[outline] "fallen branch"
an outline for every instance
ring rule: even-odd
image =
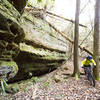
[[[68,21],[72,23],[74,23],[76,22],[70,19],[65,18],[56,14],[52,13],[48,11],[45,12],[51,15],[55,16]],[[87,28],[87,26],[80,24],[78,25],[81,26]]]
[[[65,33],[64,35],[64,33],[60,31],[54,26],[49,22],[45,20],[45,23],[46,21],[49,25],[50,26],[57,32],[61,34],[64,38],[73,44],[74,42],[74,41],[67,37]],[[83,47],[79,45],[78,46],[79,48],[84,51],[88,53],[93,56],[93,53],[84,47]],[[31,8],[29,7],[25,9],[28,11],[36,9],[39,10],[45,10],[43,9],[39,9],[35,7]],[[73,23],[75,22],[68,19],[68,21],[72,22]],[[88,27],[83,25],[82,25],[78,24],[81,26]],[[67,20],[67,19],[62,17],[62,18]],[[47,10],[46,13],[48,12]],[[56,15],[55,14],[55,16],[56,16]],[[61,17],[61,16],[60,15],[60,17]],[[100,60],[100,57],[99,58]]]
[[[60,33],[63,37],[69,41],[69,42],[74,43],[71,39],[66,36],[66,34],[64,34],[64,33],[60,31],[54,26],[49,22],[46,20],[44,21],[49,24],[49,26],[53,28],[56,32]]]
[[[44,12],[49,14],[60,18],[68,21],[72,23],[74,23],[76,22],[70,19],[66,18],[65,18],[56,14],[53,13],[45,10],[46,9],[42,9],[34,7],[30,8],[32,7],[28,7],[24,9],[28,11],[36,9],[38,11],[42,11],[40,10],[44,11]],[[78,25],[86,28],[87,28],[87,26],[80,24]]]
[[[57,32],[61,34],[64,38],[73,44],[74,42],[74,41],[67,37],[66,34],[65,34],[57,29],[57,28],[50,23],[51,22],[46,21],[49,25],[51,27]],[[78,46],[79,48],[84,51],[90,54],[91,55],[93,55],[93,53],[86,49],[86,48],[79,45]]]

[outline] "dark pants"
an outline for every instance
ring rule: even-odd
[[[84,71],[86,76],[86,68],[88,67],[90,70],[91,72],[91,65],[85,66],[84,64],[83,68],[84,66]]]

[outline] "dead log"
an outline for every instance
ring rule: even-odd
[[[68,21],[74,24],[76,22],[72,20],[71,19],[65,18],[56,14],[52,13],[48,11],[45,12],[51,15],[55,16]],[[87,28],[87,26],[80,24],[78,25],[86,28]]]
[[[65,34],[57,29],[55,26],[50,23],[51,22],[46,21],[50,26],[51,27],[57,32],[61,34],[64,38],[73,44],[74,42],[74,41],[67,37],[66,34]],[[90,54],[91,55],[93,55],[93,53],[84,47],[83,47],[79,45],[78,46],[79,48],[84,51]]]
[[[50,23],[51,22],[46,21],[53,29],[59,33],[67,40],[73,44],[74,42],[74,41],[67,37],[66,34],[65,34],[57,29],[57,28]],[[93,56],[93,53],[84,47],[83,47],[79,45],[78,46],[79,48],[84,51]],[[100,61],[100,56],[99,59]]]

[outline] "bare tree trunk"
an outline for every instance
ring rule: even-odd
[[[96,0],[95,11],[95,16],[94,29],[94,39],[93,52],[94,58],[96,62],[96,67],[93,71],[94,76],[96,80],[100,80],[99,72],[100,66],[99,58],[100,54],[100,0]]]
[[[77,79],[78,78],[79,72],[79,67],[78,64],[79,66],[78,61],[78,55],[79,57],[78,50],[78,46],[79,32],[79,19],[80,5],[80,0],[77,0],[76,3],[76,8],[75,21],[75,30],[74,43],[74,68],[73,77],[74,75]]]

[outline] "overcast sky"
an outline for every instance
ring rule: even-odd
[[[63,16],[67,18],[72,19],[74,20],[75,18],[75,12],[76,4],[76,0],[55,0],[53,12],[59,15]],[[87,5],[80,15],[80,23],[86,23],[90,21],[90,17],[92,20],[94,17],[94,10],[95,0],[81,0],[81,9],[83,9],[85,5]],[[35,4],[37,0],[28,0],[31,2],[35,2],[32,4]],[[43,0],[44,3],[46,0]],[[47,0],[48,2],[51,0]]]
[[[76,0],[55,0],[54,8],[54,12],[65,17],[70,19],[74,19],[75,17]],[[80,15],[80,22],[83,23],[84,23],[90,20],[90,16],[93,20],[94,14],[94,3],[95,5],[94,1],[96,0],[81,0],[81,9],[83,9],[85,5],[87,5]]]

